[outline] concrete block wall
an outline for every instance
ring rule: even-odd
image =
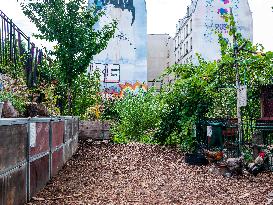
[[[18,205],[23,204],[26,202],[46,185],[49,180],[53,177],[72,156],[76,152],[78,145],[79,119],[74,117],[61,117],[57,118],[41,118],[19,119],[0,119],[0,205]]]

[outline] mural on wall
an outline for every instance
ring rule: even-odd
[[[253,23],[252,14],[249,5],[248,0],[193,0],[192,6],[194,11],[193,16],[193,27],[194,31],[192,34],[194,40],[193,43],[193,48],[195,53],[200,53],[204,59],[212,61],[217,60],[221,58],[220,46],[218,41],[219,39],[217,33],[222,33],[224,38],[228,43],[232,43],[232,37],[229,36],[228,27],[228,23],[225,22],[224,15],[232,12],[234,16],[236,24],[237,30],[241,33],[243,37],[252,41],[253,39]],[[194,63],[198,63],[198,59],[194,55],[193,60]],[[212,52],[208,52],[208,48]]]
[[[246,23],[245,22],[244,18],[248,18],[247,17],[243,17],[241,13],[243,8],[246,8],[246,2],[248,5],[247,1],[233,0],[206,0],[206,12],[205,19],[206,29],[204,33],[204,38],[205,36],[206,41],[211,42],[215,41],[215,36],[213,35],[215,31],[219,32],[223,34],[228,38],[228,24],[225,22],[224,17],[225,14],[230,14],[232,8],[232,12],[235,18],[237,28],[239,32],[243,34],[246,38],[250,38],[250,40],[252,40],[252,36],[251,36],[246,32],[247,30],[241,25]]]
[[[104,83],[119,83],[120,81],[120,65],[118,64],[109,64],[91,63],[87,71],[89,73],[95,73],[93,72],[97,70],[99,71],[101,75],[100,76],[100,81]]]
[[[145,83],[147,80],[147,44],[146,40],[147,30],[147,17],[145,0],[89,0],[89,5],[95,5],[96,9],[103,10],[105,14],[96,26],[99,28],[108,23],[113,21],[114,18],[118,23],[114,38],[109,43],[106,49],[94,57],[88,72],[91,72],[98,68],[101,72],[101,78],[102,86],[105,90],[109,90],[109,88],[115,87],[119,90],[119,84],[123,84],[128,83],[133,84],[137,82],[141,82]]]
[[[137,82],[133,84],[127,83],[122,84],[118,84],[118,86],[113,86],[105,89],[103,93],[103,95],[104,97],[109,99],[110,98],[121,98],[129,94],[135,95],[141,93],[146,93],[148,89],[148,88],[147,84],[143,83],[141,83],[137,81]]]

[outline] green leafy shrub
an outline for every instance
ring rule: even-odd
[[[26,103],[25,99],[13,92],[9,91],[0,91],[0,102],[9,101],[11,102],[15,109],[19,112],[20,116],[23,116],[24,112],[25,114],[26,107]]]
[[[160,95],[164,105],[167,109],[160,114],[161,119],[159,127],[154,137],[159,144],[180,144],[183,149],[188,151],[193,149],[196,142],[195,136],[193,130],[193,128],[198,119],[203,118],[207,113],[212,103],[212,97],[215,92],[216,85],[215,81],[217,80],[216,76],[217,66],[216,62],[207,62],[200,58],[199,59],[199,65],[194,65],[190,64],[186,65],[176,65],[166,70],[168,75],[178,76],[174,83],[164,88]]]
[[[72,95],[74,99],[72,107],[72,111],[73,115],[78,116],[80,116],[82,120],[83,119],[87,120],[90,119],[99,118],[100,113],[99,106],[101,104],[100,85],[100,74],[97,70],[94,74],[79,74],[72,87],[73,88],[72,93]]]
[[[160,121],[160,114],[162,109],[162,105],[156,94],[153,89],[152,89],[145,93],[141,91],[136,95],[128,94],[122,99],[116,100],[114,104],[114,108],[116,113],[118,113],[118,119],[115,125],[111,131],[114,137],[113,140],[119,143],[121,142],[136,141],[148,143],[152,143],[153,141],[152,137],[157,128]]]

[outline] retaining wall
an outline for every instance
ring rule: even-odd
[[[76,152],[78,145],[79,122],[78,118],[70,117],[61,117],[59,118],[41,118],[19,119],[0,119],[0,205],[18,205],[23,204],[27,201],[46,185],[46,184],[62,167],[66,161],[70,159],[72,155]]]
[[[95,121],[80,121],[79,136],[80,139],[84,139],[99,140],[110,140],[110,123],[106,121],[107,122]]]

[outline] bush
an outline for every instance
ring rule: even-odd
[[[100,83],[99,79],[100,75],[98,71],[93,74],[80,74],[75,81],[72,87],[72,94],[73,98],[72,111],[73,115],[78,116],[80,116],[82,120],[83,119],[87,120],[90,119],[98,118],[101,116],[98,116],[100,112],[99,110],[99,106],[101,103],[100,87]]]
[[[116,124],[111,131],[114,137],[113,138],[114,142],[121,143],[125,143],[131,141],[137,141],[145,143],[152,143],[153,139],[152,137],[156,130],[160,121],[160,114],[162,110],[162,105],[156,94],[152,88],[146,93],[141,91],[136,95],[128,94],[122,99],[116,100],[114,104],[114,110],[118,115]]]
[[[16,94],[16,93],[8,91],[0,91],[0,102],[9,101],[11,102],[15,109],[19,112],[20,116],[23,116],[25,112],[26,108],[26,103],[25,99],[24,99]]]

